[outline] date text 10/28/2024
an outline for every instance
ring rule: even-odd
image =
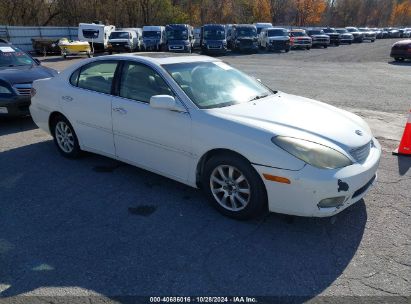
[[[245,297],[241,296],[235,297],[213,297],[207,296],[203,297],[200,296],[196,297],[150,297],[150,303],[258,303],[257,299],[253,297]]]

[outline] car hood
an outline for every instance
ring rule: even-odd
[[[147,44],[151,44],[158,43],[160,40],[160,38],[143,38],[143,42]]]
[[[312,38],[329,38],[329,36],[327,35],[321,34],[317,34],[319,35],[311,35]]]
[[[46,67],[34,65],[32,66],[28,66],[12,67],[4,69],[0,67],[0,78],[6,81],[12,85],[16,84],[27,83],[31,83],[35,80],[53,77],[53,76],[57,75],[57,71]]]
[[[204,43],[209,44],[216,44],[218,45],[223,43],[223,39],[219,40],[211,39],[203,39]]]
[[[362,146],[370,142],[372,138],[372,134],[370,129],[366,123],[359,117],[349,112],[337,108],[324,103],[306,98],[279,92],[276,94],[266,98],[251,102],[210,110],[212,114],[256,128],[264,130],[276,135],[290,136],[315,142],[335,148],[341,148],[346,151]],[[362,134],[357,136],[356,132]]]
[[[251,40],[255,40],[258,38],[254,36],[241,36],[243,37],[239,37],[236,39],[240,41],[244,40],[248,40],[246,41]]]
[[[188,45],[189,43],[189,41],[187,40],[179,40],[175,39],[177,40],[168,40],[168,44],[171,45]]]
[[[269,40],[272,41],[279,41],[290,40],[290,37],[288,36],[276,36],[272,37],[269,37]]]
[[[109,39],[109,42],[112,43],[117,43],[115,42],[120,43],[128,42],[131,40],[123,38],[118,38],[120,39]]]

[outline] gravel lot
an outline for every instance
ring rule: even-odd
[[[410,106],[411,62],[396,64],[388,57],[393,40],[380,40],[372,43],[291,52],[287,54],[269,53],[250,55],[233,54],[220,58],[261,79],[272,87],[287,92],[313,98],[354,111],[367,120],[383,146],[383,152],[378,181],[366,198],[333,218],[323,219],[301,218],[273,214],[253,221],[241,222],[223,217],[210,207],[199,191],[151,173],[99,156],[88,154],[76,161],[65,160],[57,152],[49,136],[37,129],[29,118],[0,121],[0,302],[15,303],[24,300],[20,295],[55,296],[87,296],[89,300],[102,299],[107,303],[116,296],[203,295],[302,296],[298,301],[324,296],[373,296],[363,299],[408,302],[411,295],[411,231],[410,227],[411,205],[411,158],[391,156],[391,151],[398,145]],[[43,59],[43,64],[60,69],[80,59],[62,61],[54,56]]]

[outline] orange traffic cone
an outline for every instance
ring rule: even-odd
[[[394,155],[406,155],[411,156],[411,109],[410,111],[407,123],[405,127],[404,133],[403,135],[398,149],[393,152]]]

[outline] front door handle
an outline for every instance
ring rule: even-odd
[[[115,107],[117,108],[113,108],[113,111],[123,115],[127,114],[127,110],[123,109],[125,108],[119,107]]]
[[[65,101],[69,102],[73,101],[73,98],[70,96],[62,96],[62,99]]]

